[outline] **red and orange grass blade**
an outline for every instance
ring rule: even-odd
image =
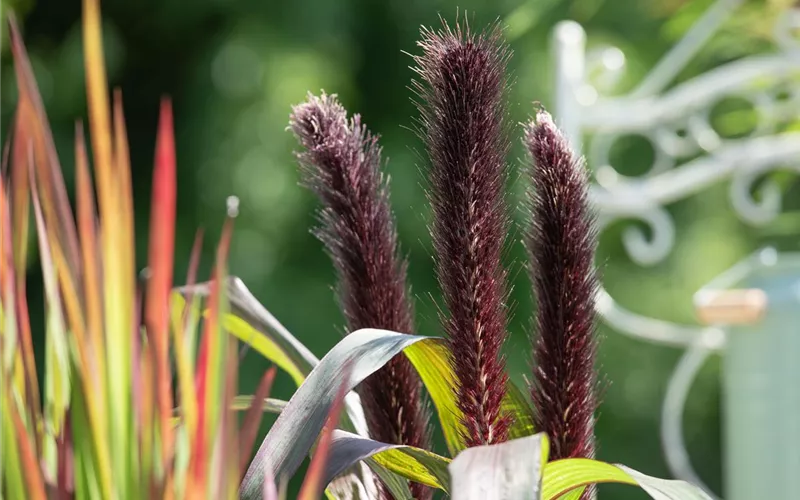
[[[239,439],[239,448],[240,454],[239,463],[240,477],[243,478],[246,471],[255,442],[259,425],[260,425],[263,415],[262,405],[264,400],[269,396],[276,374],[276,369],[274,366],[265,372],[261,379],[254,395],[254,399],[243,420]]]
[[[153,346],[154,350],[158,384],[156,388],[156,398],[158,409],[162,462],[166,463],[170,462],[173,437],[170,420],[173,406],[172,402],[171,373],[169,363],[169,304],[173,278],[173,262],[176,207],[176,164],[171,101],[164,99],[161,105],[157,142],[150,217],[149,270],[145,318],[149,339]]]
[[[106,409],[109,428],[108,439],[112,456],[113,471],[116,484],[134,486],[138,483],[130,474],[133,459],[131,407],[132,367],[130,352],[132,339],[133,311],[135,300],[132,273],[134,269],[131,247],[126,249],[128,218],[123,212],[127,204],[122,200],[118,166],[114,166],[113,135],[102,40],[100,8],[98,0],[83,0],[83,28],[84,58],[91,138],[96,180],[100,227],[100,254],[102,270],[102,295],[99,300],[103,303],[108,393]]]
[[[209,486],[208,479],[211,469],[210,457],[215,444],[212,439],[219,428],[222,411],[228,411],[230,406],[222,406],[218,403],[224,400],[224,386],[226,379],[224,367],[230,340],[221,329],[220,318],[226,308],[225,286],[223,286],[232,230],[232,219],[228,219],[225,224],[218,249],[208,306],[209,314],[205,321],[203,333],[200,343],[195,381],[198,398],[198,419],[194,437],[192,459],[190,466],[193,476],[193,484],[206,491],[197,491],[189,498],[204,498]]]
[[[14,394],[25,396],[25,385],[21,354],[18,348],[18,335],[13,303],[14,295],[13,260],[10,205],[6,191],[3,169],[0,173],[0,334],[0,354],[0,369],[0,418],[0,432],[2,445],[0,462],[3,484],[8,495],[23,497],[26,489],[26,479],[21,460],[18,440],[28,438],[28,429],[24,429],[22,433],[18,432],[15,419],[19,411],[17,405],[20,398],[13,398]]]
[[[333,431],[338,425],[339,419],[344,403],[344,399],[347,393],[347,385],[342,383],[333,402],[321,434],[298,496],[298,500],[314,500],[319,498],[325,486],[323,479],[325,472],[325,468],[333,441]],[[351,366],[344,366],[343,371],[343,380],[350,380]]]

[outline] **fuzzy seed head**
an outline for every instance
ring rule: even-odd
[[[548,113],[541,110],[525,130],[525,142],[533,162],[530,172],[532,183],[530,207],[532,223],[526,240],[532,263],[532,275],[538,307],[535,320],[533,401],[537,412],[535,422],[537,430],[547,432],[551,440],[551,459],[594,457],[595,440],[594,435],[595,410],[597,406],[595,356],[596,350],[594,301],[597,285],[594,263],[596,236],[593,215],[589,207],[587,175],[582,161],[573,154],[566,139],[558,129]]]
[[[298,154],[304,184],[314,192],[321,202],[320,225],[315,233],[324,244],[334,263],[338,278],[338,296],[350,331],[370,327],[413,334],[413,312],[406,280],[406,261],[399,256],[395,223],[391,212],[387,182],[380,173],[381,151],[376,138],[367,131],[357,114],[348,120],[346,112],[335,96],[323,94],[319,98],[310,94],[306,102],[295,107],[291,116],[290,126],[304,150]],[[429,448],[428,408],[421,399],[421,382],[409,361],[403,356],[398,356],[362,383],[358,390],[363,402],[371,436],[378,441]],[[418,484],[411,484],[416,498],[430,498],[430,490]],[[383,498],[392,498],[384,491]]]
[[[451,345],[454,370],[459,383],[457,401],[462,413],[468,446],[505,442],[511,417],[500,410],[507,380],[501,348],[506,338],[506,274],[501,261],[508,219],[504,195],[507,172],[506,156],[509,148],[504,97],[506,86],[505,67],[511,51],[501,42],[501,31],[496,24],[480,34],[473,33],[467,25],[451,27],[444,23],[441,30],[422,29],[421,55],[414,57],[420,79],[413,84],[419,98],[419,135],[424,140],[431,161],[429,195],[433,209],[432,235],[435,248],[437,274],[448,313],[442,320]]]

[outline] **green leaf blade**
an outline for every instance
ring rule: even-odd
[[[323,425],[336,393],[343,384],[350,390],[409,346],[427,338],[374,329],[363,329],[349,334],[330,351],[311,372],[281,413],[262,443],[243,480],[240,491],[243,498],[254,498],[260,494],[266,472],[277,478],[291,477],[311,448]],[[350,376],[343,381],[343,369],[346,365],[350,367]]]
[[[449,452],[453,455],[466,448],[463,438],[465,431],[462,421],[462,411],[457,407],[454,389],[456,385],[456,378],[450,363],[450,353],[445,341],[418,344],[406,350],[405,354],[415,368],[427,390],[437,412]]]
[[[565,495],[577,489],[591,484],[606,483],[626,484],[640,487],[655,500],[711,500],[711,497],[699,488],[684,481],[659,479],[646,475],[622,465],[605,463],[597,460],[576,458],[553,461],[547,464],[544,469],[544,481],[542,499],[547,500],[563,499]]]
[[[446,468],[451,460],[428,451],[408,446],[383,443],[340,430],[334,433],[333,445],[326,475],[327,481],[331,481],[335,477],[360,461],[370,459],[369,463],[373,468],[380,467],[404,478],[413,481],[432,487],[449,491],[449,476]]]
[[[548,438],[543,432],[535,435],[508,441],[500,444],[473,447],[461,452],[448,467],[451,478],[452,490],[451,495],[454,500],[540,500],[542,474],[546,458],[543,450],[548,448]]]
[[[298,387],[302,384],[308,372],[300,369],[286,352],[275,342],[268,336],[257,330],[246,321],[232,314],[226,314],[222,319],[223,328],[242,342],[248,345],[256,351],[266,359],[273,362],[290,376]]]

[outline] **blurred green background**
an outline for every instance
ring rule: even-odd
[[[193,0],[107,0],[102,3],[110,82],[123,90],[132,154],[140,267],[144,263],[154,140],[159,98],[166,93],[174,99],[179,167],[179,192],[176,281],[182,280],[196,228],[207,231],[202,271],[207,277],[229,194],[241,199],[229,267],[273,313],[320,357],[343,333],[343,320],[332,293],[333,271],[320,243],[308,232],[314,221],[315,200],[298,185],[293,137],[285,130],[291,105],[303,100],[307,91],[337,93],[350,112],[360,112],[370,129],[381,135],[403,249],[408,255],[420,334],[440,335],[436,304],[440,299],[434,275],[420,141],[410,129],[416,115],[409,87],[411,58],[421,25],[438,25],[438,15],[453,21],[458,9],[468,11],[475,27],[502,18],[515,55],[509,64],[515,84],[508,98],[514,123],[531,115],[533,102],[553,103],[553,64],[549,41],[555,22],[574,19],[587,29],[589,48],[615,44],[627,55],[628,69],[618,91],[630,89],[707,8],[711,1],[569,0]],[[765,242],[776,243],[782,249],[794,249],[797,219],[791,210],[797,205],[787,193],[787,213],[765,228],[755,229],[741,223],[729,207],[727,182],[668,207],[676,222],[678,244],[665,261],[647,269],[632,263],[621,246],[621,231],[635,222],[616,223],[602,232],[598,263],[610,293],[631,310],[669,320],[693,323],[692,292]],[[668,477],[658,438],[659,414],[667,380],[680,351],[630,340],[601,325],[600,361],[604,385],[597,429],[600,459],[626,464],[651,475]],[[72,189],[72,141],[74,119],[86,116],[79,1],[25,0],[3,3],[19,16],[69,185]],[[771,50],[770,31],[775,16],[789,4],[786,0],[748,1],[681,74],[680,81],[739,57]],[[687,406],[686,437],[698,473],[719,493],[721,481],[719,361],[713,357],[694,386]],[[511,337],[506,349],[512,374],[521,381],[529,371],[529,333],[533,308],[520,237],[522,183],[515,175],[511,195],[515,223],[506,255],[513,286]],[[3,137],[13,112],[16,93],[7,42],[3,39],[0,100]],[[611,153],[624,172],[635,173],[653,154],[641,141],[627,141]],[[721,106],[713,118],[733,136],[752,125],[753,116],[735,106]],[[248,394],[267,364],[252,353],[246,358],[241,391]],[[601,488],[605,498],[625,499],[646,498],[633,488]],[[521,172],[523,154],[517,129],[510,161],[515,172]],[[35,305],[41,293],[38,263],[31,263],[31,293]],[[276,396],[288,398],[293,387],[282,373]],[[788,192],[794,188],[793,176],[777,175]]]

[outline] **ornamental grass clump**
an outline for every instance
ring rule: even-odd
[[[15,18],[8,19],[19,95],[12,130],[4,151],[0,171],[0,444],[0,497],[12,499],[236,499],[276,369],[266,370],[254,398],[240,400],[237,386],[239,357],[235,339],[222,326],[230,314],[225,279],[233,222],[231,213],[222,230],[206,300],[173,292],[173,267],[176,191],[176,160],[172,108],[168,98],[161,102],[155,153],[147,272],[144,281],[137,281],[134,250],[134,218],[129,155],[121,92],[117,90],[109,103],[101,37],[98,1],[85,0],[83,20],[91,157],[80,120],[75,127],[76,211],[72,210],[44,107]],[[35,233],[45,292],[44,372],[37,374],[25,283],[29,232]],[[306,499],[319,496],[321,472],[329,447],[323,442],[315,455],[315,465],[305,482]],[[187,284],[193,286],[201,248],[199,235],[190,260]],[[271,477],[265,487],[265,499],[275,490]],[[329,419],[335,422],[339,406],[333,405]],[[236,412],[248,410],[241,422]]]
[[[109,104],[96,3],[86,4],[84,26],[87,84],[94,169],[90,169],[83,128],[78,122],[75,139],[77,213],[73,215],[41,98],[16,23],[11,18],[10,27],[19,96],[10,146],[0,178],[0,211],[3,229],[0,264],[3,364],[2,377],[4,489],[9,498],[122,498],[229,497],[239,487],[239,449],[234,415],[227,409],[236,394],[237,369],[232,340],[220,328],[219,317],[226,309],[224,293],[217,287],[207,303],[209,317],[202,324],[171,304],[176,188],[172,109],[168,99],[161,103],[155,160],[147,283],[139,287],[136,278],[130,167],[121,93],[117,91]],[[28,219],[31,205],[40,262],[45,283],[46,337],[43,406],[39,406],[39,386],[33,362],[33,346],[24,289]],[[227,222],[217,253],[216,278],[224,276],[231,229]],[[177,363],[173,382],[169,351],[174,351]],[[172,382],[180,388],[178,399],[173,398]],[[182,407],[177,420],[175,405]]]

